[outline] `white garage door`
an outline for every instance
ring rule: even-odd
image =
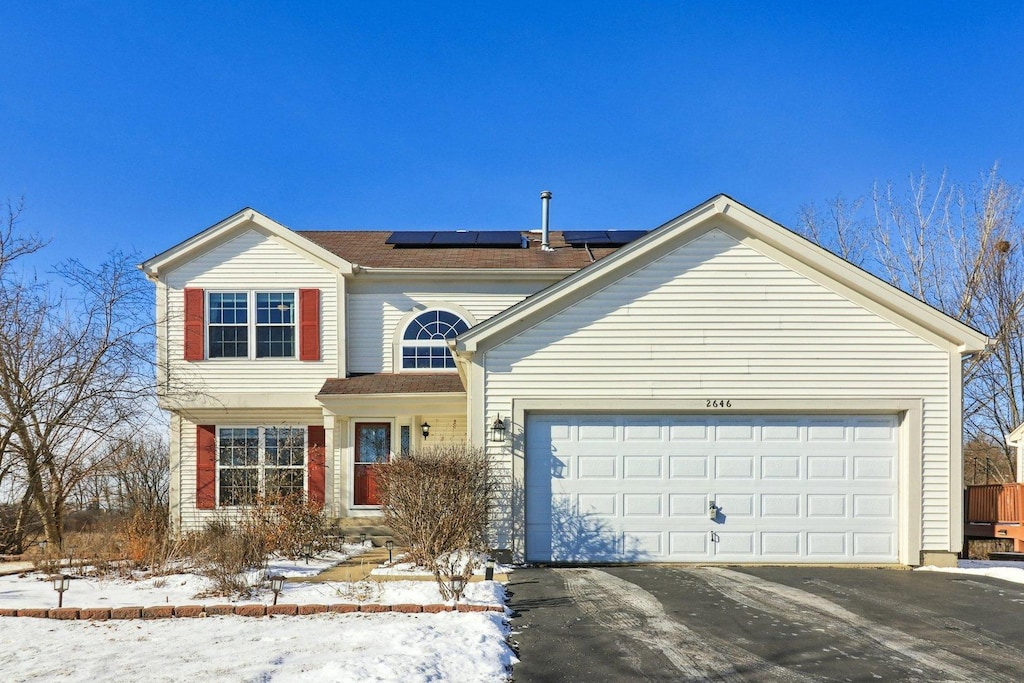
[[[897,561],[897,422],[895,416],[673,416],[529,415],[526,438],[526,558],[531,561],[580,562],[755,562],[888,563]]]

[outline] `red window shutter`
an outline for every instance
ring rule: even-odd
[[[308,447],[307,458],[308,480],[308,499],[311,503],[323,505],[325,501],[325,428],[321,426],[308,426]]]
[[[316,361],[320,359],[320,291],[316,289],[301,289],[299,293],[300,345],[299,359],[303,361]]]
[[[188,361],[204,360],[204,315],[205,311],[204,290],[200,289],[186,288],[184,292],[184,359]]]
[[[197,509],[214,509],[216,500],[216,428],[212,425],[198,425],[196,441],[197,475],[196,505]]]

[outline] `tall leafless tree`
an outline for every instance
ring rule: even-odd
[[[112,452],[110,441],[135,431],[151,396],[150,361],[151,304],[148,287],[135,270],[129,257],[116,253],[94,270],[77,261],[66,262],[55,273],[64,281],[62,287],[32,278],[15,267],[18,260],[44,246],[38,239],[21,236],[16,228],[21,208],[9,206],[0,239],[0,378],[0,456],[19,475],[27,501],[39,516],[48,542],[60,546],[67,503],[75,487],[95,474]]]
[[[994,341],[986,351],[964,362],[964,441],[997,446],[1008,466],[1004,469],[1015,474],[1015,454],[1005,438],[1024,418],[1024,328],[1020,319],[1024,310],[1024,227],[1020,212],[1024,195],[1024,186],[1004,181],[995,166],[977,182],[965,186],[951,181],[945,173],[934,181],[923,173],[910,177],[906,192],[892,182],[872,187],[869,217],[861,215],[858,202],[830,201],[824,210],[810,205],[801,211],[801,229],[809,238],[845,257],[835,245],[870,243],[860,264],[886,281],[955,318],[989,335]]]

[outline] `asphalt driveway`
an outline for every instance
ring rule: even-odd
[[[511,575],[512,640],[518,643],[521,662],[513,671],[514,683],[549,681],[764,681],[862,681],[893,680],[948,681],[1019,681],[1024,679],[1024,585],[964,575],[882,569],[665,567],[519,569]]]

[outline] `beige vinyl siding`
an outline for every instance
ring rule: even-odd
[[[527,281],[514,281],[505,283],[454,282],[449,284],[437,283],[353,282],[349,294],[349,355],[350,371],[355,373],[394,372],[394,347],[396,329],[410,311],[449,305],[458,313],[460,307],[476,319],[468,321],[472,324],[479,323],[515,304],[550,283]]]
[[[608,410],[615,410],[615,399],[919,399],[923,401],[922,494],[923,549],[948,549],[950,534],[949,419],[949,353],[715,229],[505,342],[485,352],[485,413],[491,421],[496,414],[511,415],[513,398],[565,399],[565,411],[572,411],[572,399],[608,399]],[[495,464],[509,474],[512,470],[506,452]]]
[[[306,395],[308,406],[316,405],[314,397],[326,378],[336,376],[338,364],[337,322],[338,302],[338,276],[279,242],[254,231],[248,231],[176,269],[167,278],[167,317],[168,355],[171,365],[172,379],[185,377],[195,391],[218,395],[257,392],[264,393],[283,392]],[[297,359],[214,359],[187,363],[183,359],[183,291],[186,287],[225,291],[293,291],[302,288],[318,288],[321,293],[321,361],[304,362]]]

